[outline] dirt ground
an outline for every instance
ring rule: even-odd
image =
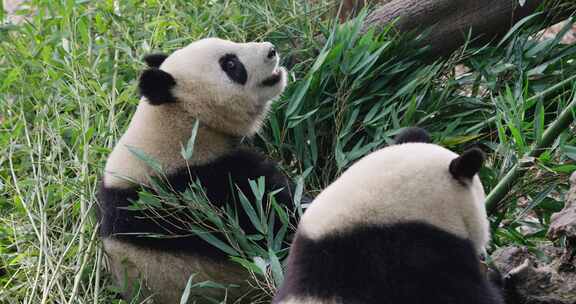
[[[25,0],[3,0],[3,5],[4,9],[7,14],[7,21],[10,23],[16,23],[16,24],[21,22],[25,19],[23,16],[17,15],[17,11],[22,7],[23,7]]]

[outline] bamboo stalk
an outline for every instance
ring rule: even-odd
[[[569,77],[546,89],[525,100],[524,104],[528,104],[524,111],[531,109],[536,103],[535,101],[540,98],[546,97],[550,94],[555,92],[566,85],[576,80],[576,74]],[[496,120],[497,116],[493,115],[484,121],[473,126],[467,129],[466,133],[472,133],[473,130],[481,130],[486,127],[492,125]]]
[[[572,112],[576,109],[576,93],[573,98],[573,99],[557,118],[544,132],[541,142],[536,144],[532,150],[526,155],[529,157],[533,157],[535,158],[541,155],[557,138],[565,129],[569,128],[570,124],[574,121],[574,116]],[[492,214],[497,208],[498,204],[511,189],[516,181],[523,175],[529,166],[522,166],[522,162],[519,162],[512,167],[489,194],[486,199],[486,206],[488,214]]]

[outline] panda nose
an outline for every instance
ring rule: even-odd
[[[274,46],[271,46],[267,54],[267,58],[270,59],[274,59],[272,58],[276,57],[276,50]]]

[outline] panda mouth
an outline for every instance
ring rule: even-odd
[[[281,81],[282,77],[281,69],[276,69],[272,74],[271,76],[267,78],[262,81],[261,85],[267,87],[273,86],[277,84]]]

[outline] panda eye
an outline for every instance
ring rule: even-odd
[[[236,68],[236,64],[234,60],[230,59],[225,62],[225,69],[230,71],[235,69]]]
[[[243,85],[246,84],[248,76],[245,66],[243,64],[235,54],[224,54],[219,60],[220,67],[233,82]]]

